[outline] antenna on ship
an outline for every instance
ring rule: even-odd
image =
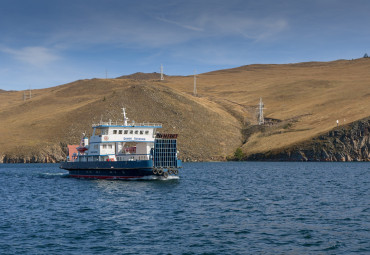
[[[262,101],[262,98],[260,98],[259,109],[259,125],[260,125],[264,124],[264,118],[263,113],[264,105]]]
[[[125,108],[122,108],[123,114],[124,126],[127,126],[128,124],[128,117],[127,119]]]
[[[164,80],[163,70],[163,66],[161,63],[160,72],[160,80]]]
[[[193,92],[194,96],[197,96],[196,79],[196,70],[194,70],[194,88]]]

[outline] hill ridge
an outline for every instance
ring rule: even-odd
[[[246,155],[263,154],[309,140],[336,127],[336,119],[342,125],[354,122],[369,116],[370,102],[370,59],[358,59],[314,63],[310,62],[293,64],[246,66],[215,71],[198,75],[197,84],[198,95],[193,97],[193,76],[165,76],[165,82],[144,73],[145,79],[109,79],[85,79],[46,89],[35,90],[33,99],[22,101],[22,91],[0,93],[0,155],[8,159],[23,157],[28,159],[45,159],[62,160],[65,143],[76,143],[82,131],[88,130],[92,121],[100,119],[102,114],[117,119],[122,106],[128,107],[128,115],[137,120],[163,122],[168,131],[180,133],[180,158],[190,161],[217,160],[224,160],[240,146]],[[260,96],[265,105],[266,125],[258,127],[256,111]],[[41,148],[55,148],[57,156],[42,152]],[[154,73],[155,77],[159,77],[160,73]]]

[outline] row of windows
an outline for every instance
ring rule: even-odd
[[[117,160],[120,161],[126,161],[141,160],[147,160],[148,158],[147,156],[143,156],[133,157],[134,156],[130,157],[119,157],[118,155]]]
[[[113,130],[113,134],[120,134],[124,133],[125,134],[138,134],[143,135],[145,133],[146,136],[147,134],[148,136],[149,132],[148,130],[143,131],[145,130]]]
[[[108,149],[106,148],[112,149],[113,148],[112,144],[108,144],[107,146],[107,144],[103,144],[103,149]],[[98,149],[98,144],[95,144],[94,147],[94,149]]]

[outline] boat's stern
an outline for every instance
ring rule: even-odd
[[[153,155],[153,173],[157,175],[162,175],[167,178],[169,175],[177,175],[181,167],[182,169],[182,162],[177,157],[178,152],[177,149],[177,134],[157,134],[154,144]]]

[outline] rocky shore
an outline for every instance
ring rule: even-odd
[[[347,125],[338,127],[309,141],[278,151],[272,151],[265,153],[254,154],[245,158],[246,160],[267,161],[370,161],[370,117],[369,117]]]
[[[21,147],[18,151],[11,152],[4,155],[0,155],[0,163],[56,163],[65,160],[67,153],[67,144],[60,144],[52,145],[48,145],[39,150],[36,150],[32,148],[25,148]]]
[[[347,125],[338,127],[326,133],[305,142],[277,151],[269,151],[265,153],[252,154],[243,158],[243,160],[252,161],[342,161],[370,161],[370,117],[369,117]],[[29,150],[20,147],[19,151],[28,151],[28,154],[20,153],[11,153],[4,155],[0,155],[0,163],[56,163],[64,160],[67,154],[67,146],[63,143],[47,146],[37,151]],[[207,157],[206,155],[202,158],[193,158],[189,155],[184,154],[182,160],[186,162],[201,161],[221,161],[225,159],[214,157]]]

